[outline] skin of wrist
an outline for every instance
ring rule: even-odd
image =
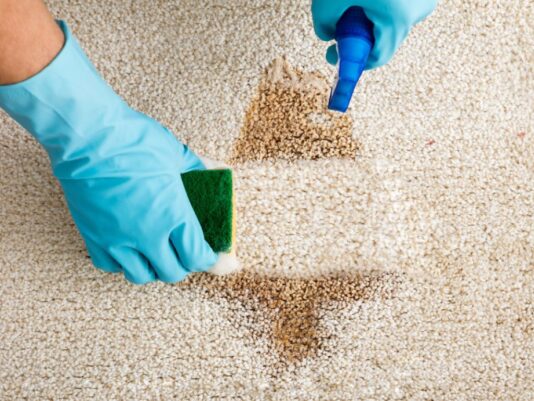
[[[42,1],[30,0],[0,0],[0,14],[2,18],[2,24],[0,24],[0,85],[12,84],[23,81],[35,75],[45,68],[56,56],[62,49],[65,39],[63,33]]]

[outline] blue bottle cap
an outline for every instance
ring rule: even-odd
[[[373,24],[366,16],[361,7],[351,7],[345,12],[336,25],[336,35],[337,47],[339,59],[338,62],[338,74],[330,95],[328,109],[344,112],[348,109],[352,95],[359,79],[367,63],[368,58],[374,44],[373,28]]]

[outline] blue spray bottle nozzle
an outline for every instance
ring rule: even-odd
[[[337,44],[338,58],[338,75],[331,92],[328,109],[344,112],[348,109],[352,95],[359,79],[367,63],[368,58],[374,44],[373,24],[366,16],[362,8],[354,6],[348,9],[343,15],[337,23],[335,37]]]

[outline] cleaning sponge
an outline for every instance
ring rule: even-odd
[[[215,252],[230,253],[235,253],[235,216],[232,169],[215,169],[211,170],[192,171],[182,174],[182,180],[192,206],[202,227],[205,238]]]

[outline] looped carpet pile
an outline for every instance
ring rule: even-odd
[[[197,274],[177,285],[132,286],[119,276],[102,273],[92,267],[39,144],[4,115],[0,116],[0,400],[113,400],[534,400],[534,5],[529,0],[503,2],[443,0],[430,18],[417,26],[388,66],[364,73],[347,116],[324,111],[335,70],[324,61],[325,44],[314,38],[308,0],[150,1],[49,0],[54,15],[67,21],[102,75],[134,107],[160,121],[198,153],[233,164],[236,184],[238,223],[237,244],[244,271],[226,279]]]

